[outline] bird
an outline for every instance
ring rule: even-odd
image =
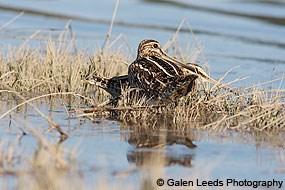
[[[196,79],[201,79],[209,82],[217,86],[225,89],[233,93],[237,94],[237,92],[225,85],[213,79],[205,72],[203,68],[198,65],[193,63],[185,64],[175,58],[170,56],[162,49],[160,44],[158,41],[151,39],[145,39],[140,42],[138,47],[137,56],[135,60],[129,65],[128,70],[128,78],[130,85],[130,87],[143,89],[146,93],[155,97],[161,97],[172,100],[186,95],[193,90],[194,86],[196,83]]]
[[[147,97],[160,100],[167,101],[173,101],[181,97],[187,95],[191,91],[192,91],[195,85],[195,80],[200,76],[197,73],[185,68],[180,66],[177,62],[176,59],[170,56],[163,51],[159,42],[155,40],[149,39],[141,41],[139,45],[136,59],[129,65],[128,70],[128,78],[131,88],[137,88],[143,90]]]
[[[202,67],[194,63],[189,63],[185,64],[167,54],[161,47],[160,43],[158,41],[151,39],[144,39],[139,44],[136,58],[129,66],[127,75],[116,76],[109,78],[101,77],[94,75],[92,80],[85,80],[85,83],[94,84],[111,94],[112,98],[119,98],[122,94],[122,89],[126,89],[130,88],[139,91],[139,93],[130,93],[131,97],[136,94],[140,97],[145,96],[150,99],[155,100],[170,101],[174,101],[186,95],[194,90],[197,84],[197,79],[201,79],[209,82],[219,87],[223,88],[235,94],[239,94],[236,91],[212,78],[206,73]]]

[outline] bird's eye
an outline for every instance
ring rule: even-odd
[[[153,48],[158,48],[158,44],[153,44]]]

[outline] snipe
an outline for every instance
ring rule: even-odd
[[[173,101],[181,97],[186,95],[193,90],[196,84],[196,80],[199,78],[207,81],[217,86],[225,89],[235,94],[239,94],[237,92],[215,80],[209,77],[203,69],[199,65],[193,64],[185,64],[170,56],[162,50],[161,46],[158,41],[150,39],[141,41],[139,45],[136,59],[129,66],[128,71],[128,75],[118,76],[108,79],[95,76],[93,80],[87,82],[95,84],[108,92],[114,97],[119,97],[121,94],[122,87],[126,88],[128,87],[138,89],[140,93],[151,99],[167,101]]]
[[[233,90],[217,81],[209,77],[203,69],[199,66],[195,64],[184,64],[173,57],[169,56],[166,52],[163,51],[160,44],[155,40],[149,39],[151,40],[144,40],[139,44],[137,56],[136,60],[129,66],[128,75],[130,86],[134,88],[139,88],[144,90],[148,94],[158,97],[169,99],[172,100],[184,96],[193,89],[194,82],[198,78],[203,79],[217,86],[228,90],[233,93],[238,93]]]
[[[137,57],[135,61],[129,66],[128,73],[128,79],[131,87],[134,88],[142,89],[147,96],[155,99],[170,100],[172,101],[176,99],[186,95],[194,86],[195,80],[199,76],[195,73],[187,73],[178,65],[176,60],[168,55],[162,50],[160,45],[157,41],[153,40],[143,40],[139,45],[138,50]]]

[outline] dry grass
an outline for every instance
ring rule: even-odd
[[[14,90],[22,93],[43,94],[59,92],[79,92],[83,94],[90,89],[80,81],[95,73],[96,71],[98,75],[111,76],[121,74],[128,67],[123,63],[127,61],[125,56],[116,51],[109,53],[107,48],[103,52],[99,50],[89,55],[84,51],[75,51],[73,42],[74,40],[68,40],[66,35],[60,35],[58,39],[54,41],[48,38],[46,43],[40,44],[38,48],[31,49],[27,46],[13,47],[9,47],[1,49],[0,60],[0,89],[5,89],[5,86],[8,86]]]
[[[160,108],[150,106],[146,109],[135,111],[126,110],[122,109],[119,119],[123,121],[127,120],[133,123],[138,123],[147,127],[156,128],[161,127],[162,123],[168,127],[180,130],[185,130],[191,128],[197,128],[209,129],[217,131],[224,131],[228,129],[232,130],[251,131],[283,131],[285,127],[285,109],[284,94],[285,90],[278,89],[276,90],[265,90],[257,89],[255,86],[241,93],[241,95],[237,96],[218,90],[217,92],[207,93],[195,92],[188,96],[181,99],[177,102]]]
[[[208,89],[204,90],[198,90],[181,99],[176,102],[169,104],[149,104],[147,100],[142,98],[131,102],[128,94],[124,92],[117,106],[117,107],[101,105],[95,106],[94,108],[79,110],[87,113],[78,116],[82,116],[97,117],[102,115],[117,119],[128,124],[133,124],[152,129],[163,128],[166,126],[171,129],[184,130],[192,128],[196,128],[219,131],[233,130],[246,131],[268,131],[273,132],[280,131],[284,131],[285,125],[285,112],[284,89],[273,89],[267,90],[255,85],[239,91],[240,95],[235,95],[219,89],[213,91]],[[280,86],[283,78],[279,78]],[[271,83],[272,81],[267,82]]]

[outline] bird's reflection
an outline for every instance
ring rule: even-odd
[[[159,131],[144,130],[142,131],[134,131],[130,133],[127,139],[128,143],[133,146],[128,150],[127,155],[128,162],[134,163],[138,166],[149,165],[154,164],[153,158],[160,158],[163,165],[167,166],[176,165],[187,167],[192,167],[192,160],[194,156],[194,152],[193,150],[196,146],[192,141],[188,134],[177,133],[173,132]],[[175,145],[183,145],[181,146],[173,146]]]

